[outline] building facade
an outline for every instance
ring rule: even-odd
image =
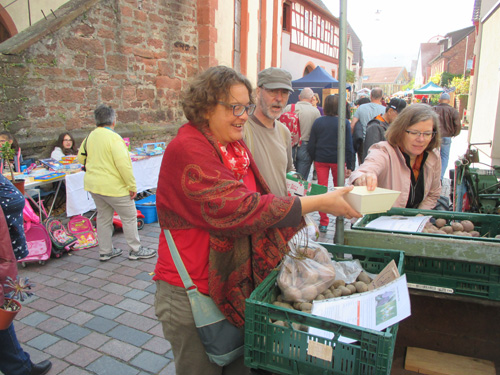
[[[475,39],[476,35],[474,26],[469,27],[446,34],[444,38],[438,42],[440,49],[440,53],[433,59],[429,62],[430,66],[430,75],[433,76],[439,73],[447,72],[456,75],[461,75],[465,76],[466,72],[471,69],[474,52]]]
[[[409,83],[409,75],[405,67],[382,67],[380,68],[364,68],[363,75],[363,87],[371,90],[376,87],[381,87],[385,96],[390,96],[395,93],[403,90],[403,87]]]

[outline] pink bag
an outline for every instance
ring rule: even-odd
[[[25,205],[23,211],[23,216],[24,222],[40,223],[40,219],[33,209],[31,205],[27,199],[25,199]]]
[[[27,199],[23,210],[24,228],[29,255],[19,261],[24,267],[26,262],[38,262],[43,265],[45,261],[50,258],[52,247],[52,243],[49,235],[44,225],[40,223],[40,219],[33,209],[28,200]]]
[[[48,233],[44,225],[39,223],[29,222],[25,222],[24,225],[25,232],[28,250],[29,252],[28,256],[18,261],[23,264],[27,262],[39,262],[40,264],[44,264],[45,260],[49,259],[51,254],[52,244]]]
[[[81,215],[77,215],[72,217],[68,223],[68,232],[72,235],[76,237],[78,242],[73,245],[73,250],[78,250],[98,246],[98,240],[96,231],[90,220],[86,217]]]

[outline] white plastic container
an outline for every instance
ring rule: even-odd
[[[346,201],[357,211],[364,215],[366,214],[381,213],[390,210],[392,206],[400,194],[402,192],[377,187],[375,190],[371,191],[367,190],[366,186],[355,186],[354,189],[345,196]]]

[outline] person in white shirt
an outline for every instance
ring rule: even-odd
[[[56,159],[54,160],[59,161],[65,156],[75,156],[78,154],[78,150],[76,146],[75,141],[73,137],[70,133],[66,132],[67,133],[61,133],[59,136],[55,147],[51,154],[51,158]]]

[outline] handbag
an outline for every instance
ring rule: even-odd
[[[244,339],[242,331],[228,321],[211,298],[199,292],[197,287],[192,281],[180,256],[170,231],[164,228],[164,233],[175,265],[185,287],[190,302],[195,324],[200,338],[205,348],[205,351],[210,361],[220,366],[226,366],[244,354]]]

